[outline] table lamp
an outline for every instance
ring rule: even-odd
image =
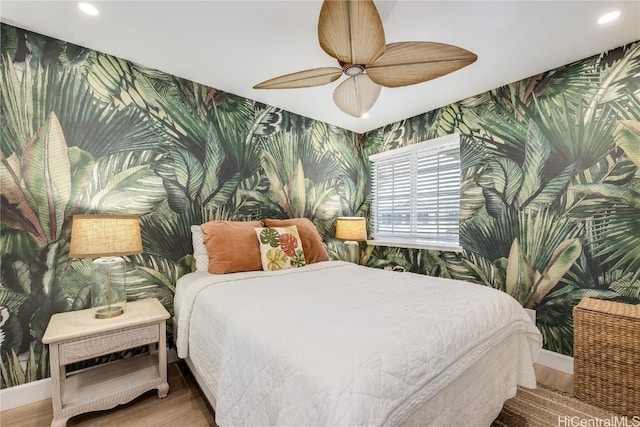
[[[69,257],[76,258],[95,258],[92,263],[92,273],[91,296],[92,307],[97,308],[95,317],[101,319],[114,317],[123,313],[126,300],[126,267],[125,262],[121,255],[130,255],[139,254],[143,252],[138,215],[74,215],[72,224],[72,228]]]
[[[344,240],[348,247],[349,257],[349,261],[355,263],[359,263],[360,253],[359,241],[363,241],[367,239],[367,232],[366,221],[364,217],[337,217],[335,239]]]

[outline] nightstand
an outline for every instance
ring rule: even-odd
[[[42,342],[49,345],[52,390],[53,418],[51,426],[64,426],[70,417],[86,412],[108,409],[127,402],[149,390],[157,389],[159,398],[165,397],[168,392],[166,354],[166,320],[170,315],[157,299],[146,299],[127,303],[123,314],[109,319],[98,319],[94,317],[95,309],[90,309],[54,314],[51,318],[43,338]],[[66,374],[66,365],[145,345],[149,345],[149,353],[119,360]]]

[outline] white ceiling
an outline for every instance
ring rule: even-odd
[[[340,81],[316,88],[279,90],[254,90],[254,84],[279,75],[310,68],[338,65],[319,47],[316,28],[321,1],[93,1],[102,13],[97,17],[89,17],[79,11],[75,1],[55,1],[1,0],[0,17],[3,22],[110,54],[175,75],[361,133],[406,118],[414,116],[509,83],[640,39],[640,1],[438,1],[376,0],[385,30],[387,43],[399,41],[434,41],[456,45],[476,53],[479,58],[476,63],[456,72],[432,81],[402,88],[384,88],[368,119],[354,118],[343,113],[332,102],[332,92]],[[615,22],[605,25],[596,24],[598,16],[615,9],[622,11],[622,16]]]

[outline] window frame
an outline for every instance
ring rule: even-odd
[[[368,159],[371,163],[371,239],[366,241],[369,245],[386,246],[458,252],[463,250],[459,242],[461,185],[462,166],[461,161],[461,143],[459,134],[452,134],[399,148],[371,155]],[[446,195],[437,195],[437,206],[446,196],[451,203],[451,188],[458,190],[453,196],[457,204],[456,217],[457,221],[456,231],[452,233],[443,233],[444,238],[440,240],[431,236],[426,238],[416,231],[421,224],[423,229],[427,227],[427,222],[418,223],[418,201],[415,192],[418,179],[418,158],[429,158],[434,160],[441,152],[449,152],[454,151],[454,161],[457,160],[457,170],[437,167],[430,169],[431,173],[435,170],[439,180],[441,175],[457,173],[457,180],[448,176],[444,184],[450,187]],[[408,175],[410,188],[400,196],[409,199],[409,232],[403,232],[404,236],[396,235],[392,232],[378,232],[377,205],[377,192],[381,188],[377,176],[381,161],[388,164],[395,160],[401,162],[410,162]],[[435,227],[439,230],[443,221],[438,217]],[[407,171],[402,178],[407,179]],[[456,208],[445,210],[451,212]],[[396,192],[392,185],[392,191]]]

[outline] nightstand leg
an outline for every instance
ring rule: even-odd
[[[162,385],[158,387],[157,394],[158,394],[158,398],[162,399],[166,397],[168,394],[169,389],[169,385],[165,383],[165,384]]]
[[[54,418],[51,423],[51,427],[66,427],[66,424],[68,420],[70,417],[64,417],[66,418],[56,419]]]
[[[162,398],[166,397],[168,393],[169,387],[167,380],[167,361],[166,357],[167,353],[166,340],[166,322],[163,321],[160,325],[160,338],[158,346],[158,350],[159,372],[162,382],[161,386],[158,389],[158,397]]]
[[[66,368],[64,365],[60,365],[59,354],[59,348],[58,344],[52,344],[49,346],[50,358],[50,367],[51,377],[52,393],[53,419],[51,423],[52,427],[66,426],[66,423],[69,417],[63,417],[62,412],[63,393],[65,376],[66,376]]]

